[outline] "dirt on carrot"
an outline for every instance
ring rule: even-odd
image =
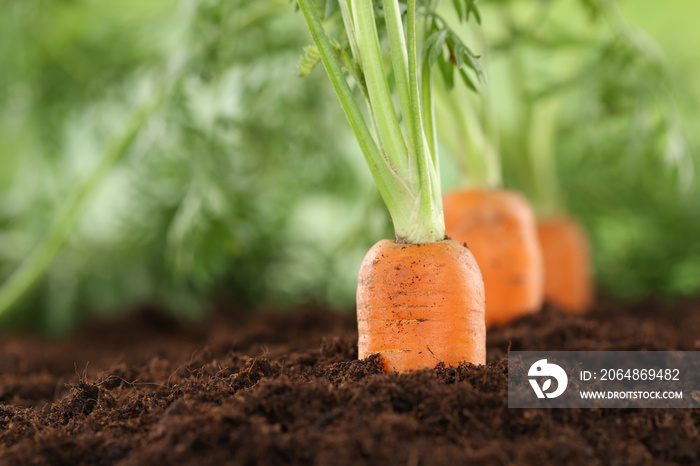
[[[684,409],[587,409],[535,410],[507,408],[507,350],[700,350],[700,300],[674,304],[654,303],[625,307],[601,303],[587,316],[572,316],[550,308],[488,333],[488,365],[419,371],[403,375],[384,373],[377,359],[357,361],[356,317],[307,308],[291,314],[245,316],[236,312],[218,312],[205,324],[181,326],[153,312],[141,313],[116,323],[93,325],[66,341],[50,342],[31,337],[4,335],[0,343],[0,454],[2,465],[51,464],[92,465],[212,464],[425,465],[488,464],[696,464],[700,459],[700,411]]]

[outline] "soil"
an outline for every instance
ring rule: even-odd
[[[28,336],[5,336],[0,343],[0,464],[9,465],[289,464],[347,465],[352,464],[410,465],[467,464],[698,464],[700,460],[700,409],[508,409],[507,404],[507,350],[700,350],[700,301],[677,303],[647,303],[634,306],[599,304],[593,313],[584,317],[568,316],[551,308],[488,333],[488,365],[418,371],[403,375],[383,373],[375,357],[357,362],[355,317],[308,308],[289,314],[246,315],[232,310],[216,312],[204,325],[180,325],[153,311],[143,311],[117,322],[93,324],[66,341],[54,342]]]

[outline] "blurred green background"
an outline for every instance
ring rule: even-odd
[[[142,305],[156,305],[184,318],[198,318],[217,300],[235,301],[249,307],[284,308],[312,301],[340,310],[353,309],[356,276],[364,253],[377,240],[390,236],[392,226],[322,68],[303,79],[296,77],[297,60],[310,41],[302,18],[287,0],[123,0],[10,0],[0,3],[0,281],[6,281],[0,295],[16,284],[6,280],[34,250],[52,240],[32,269],[39,278],[0,321],[1,325],[27,327],[60,334],[90,316],[115,315]],[[626,300],[653,296],[678,297],[700,294],[700,200],[697,184],[679,183],[679,173],[657,156],[620,157],[633,139],[587,124],[587,132],[573,131],[582,113],[570,112],[574,119],[563,125],[556,151],[557,169],[568,209],[585,223],[593,240],[598,283],[603,294]],[[688,0],[628,0],[619,3],[628,20],[655,38],[664,54],[692,164],[682,170],[698,171],[700,70],[697,48],[700,32],[694,23],[700,3]],[[446,190],[457,185],[448,161],[443,167]],[[120,154],[127,129],[135,125],[136,139]],[[488,26],[488,9],[502,2],[483,0],[484,27]],[[506,167],[506,185],[518,188],[518,178]],[[133,116],[149,102],[145,119]],[[498,87],[498,68],[489,71]]]

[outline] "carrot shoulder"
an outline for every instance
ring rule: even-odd
[[[398,244],[393,241],[381,240],[370,250],[363,261],[358,280],[357,303],[360,359],[379,352],[387,370],[401,372],[413,369],[430,368],[442,362],[448,365],[457,365],[462,362],[485,364],[484,286],[477,263],[468,248],[458,242],[449,240],[422,244]]]
[[[570,218],[560,217],[538,221],[538,235],[543,254],[545,271],[545,284],[544,291],[546,300],[562,310],[575,314],[581,314],[589,309],[593,300],[594,290],[589,242],[585,233],[576,220]]]
[[[516,318],[539,311],[543,301],[543,264],[537,237],[534,213],[525,198],[517,193],[503,189],[483,190],[456,190],[444,197],[446,233],[451,239],[466,243],[476,258],[484,280],[486,296],[486,326],[508,323]]]

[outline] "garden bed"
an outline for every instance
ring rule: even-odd
[[[404,465],[467,464],[598,464],[697,463],[700,459],[700,411],[687,409],[570,409],[548,410],[508,409],[506,350],[700,350],[700,302],[670,304],[654,303],[625,307],[601,303],[589,317],[572,317],[551,309],[488,333],[488,365],[422,371],[406,375],[381,373],[375,360],[357,361],[355,317],[306,308],[291,314],[246,316],[232,310],[216,312],[204,325],[181,326],[153,311],[144,311],[114,324],[94,324],[63,342],[49,342],[26,336],[4,336],[0,345],[0,456],[3,464],[308,464],[399,464]]]

